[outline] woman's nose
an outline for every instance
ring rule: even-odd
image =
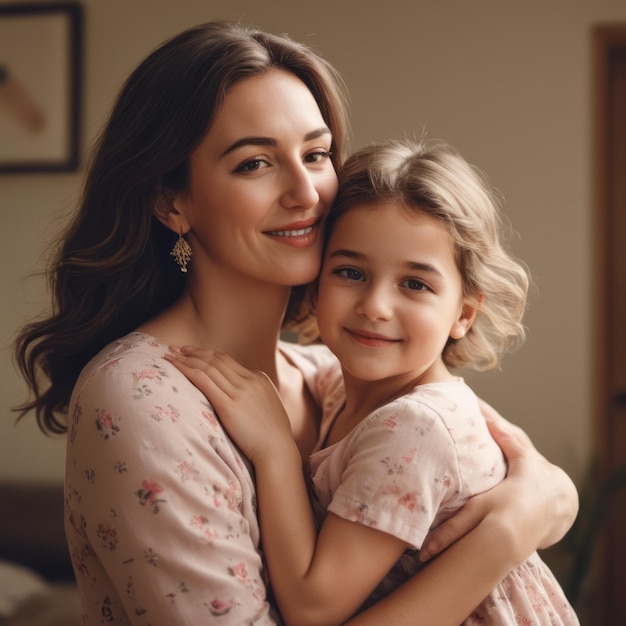
[[[357,303],[356,312],[361,315],[372,321],[382,321],[391,319],[393,312],[392,297],[384,285],[372,285],[363,290]]]
[[[284,190],[281,198],[281,202],[286,208],[295,209],[308,209],[314,207],[318,202],[320,197],[312,175],[302,163],[289,168],[285,173],[284,180]]]

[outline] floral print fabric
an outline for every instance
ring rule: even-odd
[[[410,393],[376,410],[338,443],[319,449],[311,456],[309,466],[314,510],[320,524],[327,510],[346,519],[373,527],[403,539],[413,547],[404,554],[366,603],[368,607],[394,589],[420,569],[417,553],[429,529],[438,525],[457,511],[471,496],[491,488],[504,478],[506,471],[505,461],[499,448],[489,433],[473,391],[459,379],[455,382],[418,386]],[[512,571],[466,620],[465,625],[483,624],[531,626],[542,625],[573,625],[579,623],[561,588],[549,569],[535,553],[528,561]],[[319,375],[326,389],[320,441],[323,440],[345,399],[340,370]]]
[[[134,333],[108,346],[86,366],[78,381],[70,403],[65,492],[66,534],[83,606],[83,623],[150,626],[180,624],[267,625],[280,623],[269,602],[259,543],[254,484],[248,464],[226,435],[206,398],[179,372],[162,358],[168,348],[150,336]],[[281,344],[281,350],[300,368],[316,400],[315,375],[320,365],[333,359],[326,349]]]

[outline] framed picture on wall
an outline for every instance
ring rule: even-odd
[[[81,118],[80,106],[83,10],[78,2],[56,3],[24,3],[0,4],[0,173],[74,171],[79,165],[79,138]]]

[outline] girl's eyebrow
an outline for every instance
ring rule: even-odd
[[[425,272],[443,278],[443,274],[436,266],[429,263],[410,261],[406,261],[402,264],[407,270],[412,271]],[[366,255],[356,251],[348,249],[336,249],[328,255],[328,259],[332,259],[338,257],[344,257],[358,261],[362,261],[366,259]]]
[[[275,147],[278,145],[278,141],[272,137],[256,136],[248,136],[239,139],[234,142],[222,153],[221,157],[226,156],[226,155],[243,146],[266,146]],[[310,141],[331,133],[328,127],[324,126],[309,132],[303,138],[305,142]]]
[[[337,249],[328,255],[329,259],[337,257],[345,257],[356,260],[362,260],[366,258],[365,255],[355,251],[346,249]]]
[[[404,263],[409,270],[425,272],[444,278],[442,272],[435,266],[431,264],[411,261]]]

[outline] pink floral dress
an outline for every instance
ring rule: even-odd
[[[225,434],[206,398],[177,370],[162,358],[168,348],[153,338],[138,332],[110,344],[83,369],[70,402],[65,491],[66,533],[82,603],[84,624],[140,625],[145,626],[278,624],[278,619],[268,599],[259,540],[254,483],[246,461]],[[281,350],[300,368],[316,401],[322,402],[314,379],[319,367],[335,360],[325,348],[281,344]]]
[[[366,603],[367,607],[394,589],[420,569],[417,553],[429,529],[438,525],[457,511],[471,496],[492,488],[505,477],[506,467],[501,451],[489,434],[475,395],[462,380],[454,382],[418,386],[410,393],[378,409],[364,420],[340,442],[317,450],[310,458],[312,500],[317,519],[320,524],[327,510],[343,518],[375,528],[400,538],[414,547],[404,554]],[[480,625],[550,626],[579,624],[577,617],[552,573],[536,552],[529,560],[512,571],[467,618],[465,625]],[[322,442],[345,399],[340,370],[336,368],[327,371],[320,383],[324,389],[324,416],[321,428]]]

